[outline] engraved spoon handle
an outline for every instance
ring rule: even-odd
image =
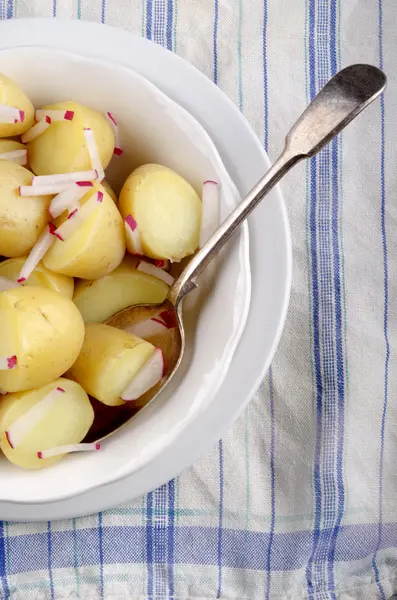
[[[302,159],[312,157],[334,138],[351,121],[377,97],[382,93],[386,85],[386,77],[382,71],[372,65],[358,64],[347,67],[339,72],[328,82],[305,110],[287,135],[283,152],[269,170],[191,260],[169,291],[168,298],[176,306],[187,293],[196,287],[196,280],[210,262],[215,257],[241,224],[265,196],[294,165]]]

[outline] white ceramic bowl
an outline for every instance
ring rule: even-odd
[[[102,452],[70,456],[52,468],[31,472],[18,469],[4,459],[0,460],[0,501],[36,503],[54,501],[79,494],[137,471],[161,454],[211,402],[224,379],[246,322],[250,298],[250,277],[247,227],[243,227],[233,240],[214,270],[202,279],[199,290],[186,303],[187,356],[180,373],[157,401],[105,443]],[[222,217],[226,216],[239,201],[239,195],[207,133],[193,117],[144,78],[133,71],[111,63],[42,47],[35,46],[7,49],[0,52],[0,70],[20,84],[37,107],[60,100],[73,99],[103,111],[110,110],[118,117],[125,152],[123,157],[113,160],[109,173],[110,182],[119,186],[135,167],[146,162],[156,162],[174,168],[199,190],[204,179],[218,179],[222,190],[221,207]]]

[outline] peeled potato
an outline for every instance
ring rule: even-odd
[[[115,203],[117,206],[118,202],[118,198],[116,194],[110,185],[107,180],[103,180],[101,185],[103,186],[108,193],[109,195]]]
[[[120,397],[131,380],[145,364],[156,349],[153,345],[133,335],[107,325],[98,323],[91,323],[86,325],[86,330],[84,342],[80,355],[69,372],[70,377],[82,385],[87,392],[106,405],[113,406],[124,404]]]
[[[40,262],[29,277],[22,285],[39,286],[51,289],[69,298],[73,298],[74,282],[73,278],[53,272],[45,268],[43,264]],[[17,281],[26,257],[21,257],[17,258],[11,258],[0,263],[0,276],[5,277],[13,281]]]
[[[90,157],[87,150],[84,135],[84,128],[91,128],[94,134],[102,164],[105,169],[112,157],[114,148],[114,135],[111,127],[103,114],[95,110],[73,101],[66,101],[43,107],[49,110],[67,110],[74,111],[73,121],[65,121],[55,122],[42,134],[28,144],[28,160],[33,171],[38,175],[46,175],[87,170],[92,168]]]
[[[137,223],[141,238],[144,254],[150,258],[167,259],[176,262],[193,253],[198,248],[201,219],[201,200],[191,185],[179,175],[170,169],[159,165],[149,164],[137,168],[127,179],[121,191],[119,199],[119,207],[124,219],[130,214]],[[134,254],[134,249],[127,243],[128,250]]]
[[[64,241],[57,239],[43,258],[43,263],[47,269],[66,275],[87,279],[98,279],[113,271],[121,262],[125,253],[125,235],[123,221],[117,208],[109,195],[101,185],[95,184],[80,202],[85,203],[100,189],[103,193],[103,200],[89,218],[69,237]],[[61,220],[68,217],[64,216]]]
[[[16,257],[26,255],[36,242],[43,229],[49,220],[48,208],[52,196],[24,197],[19,196],[18,187],[31,185],[33,174],[21,165],[1,159],[0,164],[0,254],[7,257]]]
[[[25,150],[26,146],[20,142],[16,141],[17,140],[4,139],[0,139],[0,154],[1,154],[18,150]]]
[[[34,123],[34,109],[33,105],[29,99],[16,83],[4,75],[0,73],[0,104],[1,104],[24,110],[24,121],[16,123],[0,123],[0,137],[11,137],[19,135],[31,128]]]
[[[0,387],[8,392],[21,391],[44,385],[66,372],[75,361],[83,344],[84,334],[84,324],[80,313],[72,301],[56,292],[46,288],[30,286],[20,287],[0,292],[0,357],[4,358],[17,356],[17,366],[9,370],[0,370]]]
[[[161,280],[153,276],[136,270],[136,260],[132,257],[126,256],[120,266],[108,275],[95,281],[81,280],[76,283],[75,292],[73,300],[80,311],[85,322],[103,322],[119,311],[129,306],[141,304],[161,304],[165,299],[169,290],[169,286]]]
[[[50,466],[59,461],[64,455],[43,459],[38,459],[37,452],[65,445],[80,443],[84,439],[94,420],[94,412],[88,397],[83,388],[75,382],[64,378],[60,378],[44,386],[23,392],[10,394],[0,400],[0,448],[8,459],[17,466],[27,469],[39,469]],[[49,393],[60,386],[64,391],[53,403],[49,409],[13,450],[4,434],[7,429]]]

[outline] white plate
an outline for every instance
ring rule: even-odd
[[[251,220],[251,262],[253,274],[253,298],[247,324],[224,383],[214,399],[174,441],[163,453],[139,471],[114,483],[101,487],[100,493],[92,491],[63,501],[44,504],[0,502],[0,517],[11,520],[60,518],[93,512],[140,495],[163,483],[193,462],[219,439],[243,409],[261,382],[277,347],[287,309],[291,276],[291,249],[287,216],[281,197],[276,190],[256,211]],[[13,21],[0,23],[0,47],[18,46],[16,40],[23,39],[26,44],[43,44],[116,61],[142,73],[192,113],[205,127],[217,145],[228,170],[242,193],[246,193],[269,165],[258,141],[238,111],[218,89],[193,67],[160,47],[122,31],[89,23],[38,20],[34,21]],[[183,89],[177,88],[180,80],[185,82]]]

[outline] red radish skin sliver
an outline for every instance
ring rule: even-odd
[[[117,157],[123,154],[123,150],[120,143],[119,134],[119,130],[118,123],[114,116],[111,112],[107,112],[106,115],[111,126],[112,127],[115,139],[114,153]]]
[[[51,195],[58,194],[68,188],[70,184],[63,182],[59,182],[61,183],[50,185],[39,185],[23,186],[19,186],[19,192],[20,196],[36,196]]]
[[[79,206],[76,205],[93,186],[92,182],[77,182],[67,187],[66,189],[53,198],[50,204],[49,211],[53,218],[55,218],[62,214],[66,210],[72,210]]]
[[[68,121],[72,121],[74,116],[74,111],[68,110],[65,111],[61,110],[54,110],[38,109],[35,113],[35,117],[36,121],[40,121],[48,117],[50,118],[52,122]]]
[[[140,261],[137,266],[137,270],[148,274],[160,279],[170,286],[174,283],[174,278],[168,273],[152,264],[145,261]]]
[[[105,175],[100,157],[98,146],[97,146],[94,133],[91,128],[84,128],[84,135],[87,147],[87,150],[90,156],[92,169],[97,171],[98,175],[98,179],[100,183],[104,179]]]
[[[204,181],[202,192],[202,214],[200,234],[199,245],[200,249],[202,247],[219,227],[220,219],[220,187],[218,183],[211,180]]]
[[[15,124],[19,122],[23,123],[25,115],[24,111],[14,107],[0,104],[0,122],[7,124]]]
[[[83,452],[98,451],[101,449],[101,445],[98,441],[94,443],[83,443],[67,445],[61,446],[40,451],[37,452],[37,457],[40,459],[46,459],[65,454],[77,452]]]
[[[162,351],[160,348],[156,348],[152,356],[146,362],[142,368],[132,380],[122,394],[121,399],[125,401],[132,401],[136,400],[148,391],[161,380],[164,374],[164,359]]]
[[[20,150],[16,150],[3,153],[0,153],[0,160],[6,160],[23,166],[27,164],[27,150],[25,149],[18,149]]]
[[[131,215],[127,215],[124,222],[125,226],[125,230],[127,239],[130,243],[132,249],[132,253],[136,255],[143,256],[143,249],[141,241],[140,233],[138,228],[137,223]]]
[[[17,365],[18,360],[16,355],[12,355],[12,356],[0,358],[0,370],[10,370],[14,369]]]
[[[54,233],[59,240],[64,241],[68,238],[89,218],[102,202],[103,198],[103,193],[99,190],[95,195],[90,198],[83,206],[76,211],[72,211],[69,215],[67,220],[66,220],[58,227]]]
[[[6,291],[9,289],[11,289],[19,287],[19,283],[4,277],[0,276],[0,292]]]
[[[172,329],[177,327],[177,325],[178,325],[176,312],[173,310],[167,310],[162,312],[157,315],[157,318],[161,319],[166,325],[168,329]]]
[[[157,268],[162,269],[168,271],[170,265],[170,261],[165,259],[156,259],[155,261],[154,259],[154,264]]]
[[[28,279],[28,278],[42,259],[55,240],[54,233],[54,227],[52,224],[46,226],[36,243],[33,247],[23,266],[19,275],[18,282],[22,283]]]
[[[92,182],[98,178],[98,174],[96,170],[89,170],[85,171],[75,172],[70,173],[60,174],[41,176],[33,176],[32,181],[32,186],[46,185],[50,185],[65,184],[81,182]]]
[[[124,330],[126,332],[135,335],[140,338],[145,339],[149,338],[153,336],[163,334],[168,330],[166,324],[160,319],[155,318],[151,318],[137,323],[128,325]]]
[[[25,133],[21,136],[21,140],[24,144],[32,141],[41,135],[50,127],[52,122],[50,117],[46,116],[45,118],[37,123]]]
[[[52,390],[13,423],[5,433],[8,442],[11,448],[16,448],[26,436],[48,412],[59,399],[65,391],[62,387],[58,387]]]

